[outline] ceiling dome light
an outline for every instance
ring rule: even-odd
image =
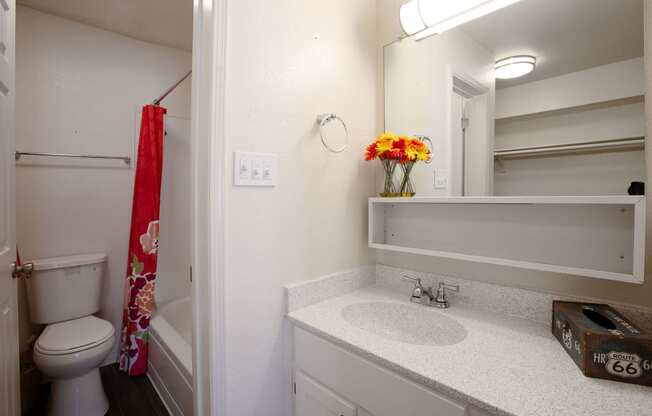
[[[495,79],[511,79],[523,76],[533,71],[536,65],[536,59],[534,56],[524,55],[519,56],[515,56],[502,59],[496,62],[495,67]]]

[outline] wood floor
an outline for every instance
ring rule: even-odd
[[[136,377],[130,377],[119,371],[117,364],[100,368],[104,388],[110,403],[110,408],[106,416],[169,416],[166,409],[146,376]],[[35,400],[31,404],[31,409],[24,409],[23,416],[44,416],[49,389],[49,385],[45,384],[39,386],[39,390]]]

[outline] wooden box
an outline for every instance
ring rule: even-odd
[[[652,335],[643,331],[637,326],[608,305],[600,304],[553,301],[553,311],[552,332],[582,371],[585,376],[648,386],[652,386]]]

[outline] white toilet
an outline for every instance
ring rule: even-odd
[[[93,316],[100,308],[102,280],[107,258],[105,254],[82,255],[35,260],[33,275],[26,281],[31,320],[35,323],[47,325],[35,343],[34,352],[34,362],[39,369],[52,383],[48,409],[48,416],[104,416],[110,407],[102,385],[99,368],[113,347],[115,331],[111,323]]]

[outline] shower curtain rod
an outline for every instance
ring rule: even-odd
[[[163,99],[164,99],[175,89],[186,79],[192,74],[192,70],[190,70],[177,82],[168,89],[159,97],[153,101],[153,104],[158,106]]]

